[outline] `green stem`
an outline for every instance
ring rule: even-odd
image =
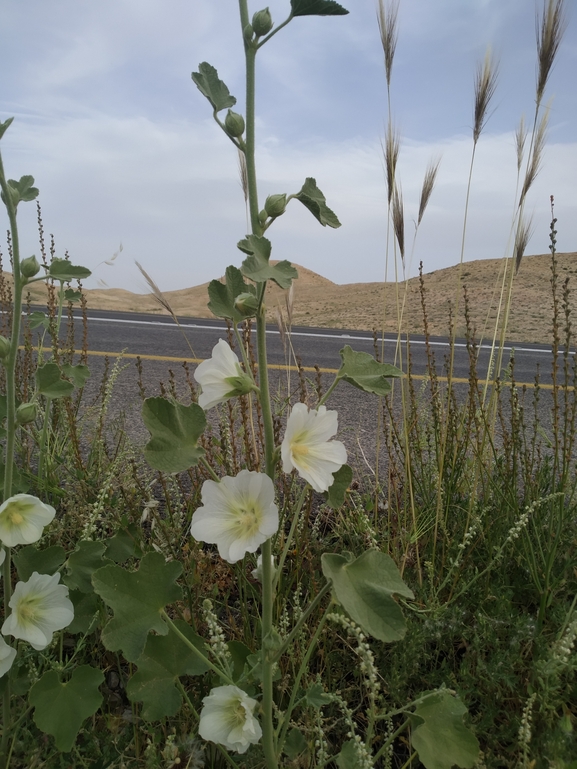
[[[10,349],[4,364],[6,371],[6,439],[3,502],[12,496],[14,454],[15,450],[16,414],[16,392],[15,373],[20,333],[22,309],[22,292],[24,281],[20,271],[20,259],[19,240],[16,216],[16,208],[12,199],[5,176],[2,158],[0,152],[0,187],[3,193],[9,220],[11,237],[14,293]],[[0,767],[4,769],[7,765],[7,755],[11,715],[11,697],[9,680],[7,680],[3,698],[3,731],[0,752]],[[4,612],[6,613],[12,594],[10,548],[6,548],[6,555],[4,565]]]
[[[228,685],[236,686],[235,682],[221,669],[216,666],[180,631],[164,610],[162,610],[160,614],[169,627],[189,649],[215,673]]]
[[[283,568],[294,534],[306,495],[310,487],[309,484],[305,484],[298,501],[296,509],[293,512],[293,518],[290,530],[281,555],[277,571],[273,583],[273,590],[277,585],[282,573]]]
[[[402,724],[383,744],[373,758],[373,764],[384,754],[387,749],[402,732],[407,728],[410,723],[410,718],[407,718]]]
[[[279,751],[282,750],[287,734],[290,723],[292,713],[295,707],[295,703],[301,680],[307,668],[311,656],[316,646],[328,617],[332,606],[332,600],[327,607],[323,616],[320,621],[310,642],[298,672],[294,680],[289,704],[283,718],[282,728],[279,736],[278,743]]]
[[[287,19],[279,25],[264,38],[258,43],[257,48],[258,49],[266,43],[276,34],[283,28],[293,19],[292,12]]]

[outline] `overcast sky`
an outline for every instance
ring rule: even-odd
[[[39,188],[46,232],[55,234],[58,256],[67,249],[73,261],[94,270],[89,288],[101,282],[139,292],[147,290],[133,262],[138,259],[164,291],[195,285],[221,275],[228,264],[240,264],[243,255],[235,248],[248,229],[235,149],[211,118],[211,108],[189,77],[203,60],[214,65],[243,110],[244,60],[236,0],[3,0],[0,10],[0,119],[16,118],[1,144],[8,176],[33,175]],[[343,0],[349,16],[297,18],[262,48],[257,58],[257,166],[261,204],[269,193],[298,191],[306,176],[313,176],[342,223],[341,229],[322,228],[296,200],[269,231],[275,258],[295,261],[339,283],[383,280],[385,267],[386,201],[381,144],[387,119],[386,84],[374,0]],[[535,79],[535,13],[543,6],[530,0],[400,0],[398,44],[392,79],[392,114],[403,138],[398,173],[406,205],[407,237],[410,245],[423,175],[430,157],[442,156],[438,182],[416,242],[411,273],[422,259],[426,272],[457,263],[471,148],[473,82],[475,70],[489,43],[500,61],[500,78],[491,116],[479,144],[473,178],[466,260],[505,256],[516,185],[515,131],[522,114],[533,120]],[[555,194],[559,251],[577,251],[577,20],[573,12],[549,83],[548,97],[553,97],[544,165],[528,199],[535,229],[527,253],[545,253],[548,247],[549,195]],[[34,204],[20,206],[23,256],[38,252]],[[288,15],[289,0],[269,0],[273,20],[279,24]],[[121,243],[124,249],[112,267],[106,265]],[[250,4],[251,14],[262,6]]]

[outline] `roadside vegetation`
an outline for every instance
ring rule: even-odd
[[[538,21],[535,113],[517,132],[518,191],[501,273],[484,329],[471,326],[466,281],[458,278],[448,319],[451,347],[441,362],[429,342],[429,295],[422,275],[419,294],[428,365],[426,379],[412,377],[410,343],[405,348],[408,263],[415,245],[406,241],[398,162],[400,145],[389,96],[389,121],[383,144],[388,200],[387,273],[396,276],[396,298],[382,307],[383,319],[394,317],[399,341],[391,346],[375,331],[375,356],[344,347],[336,377],[306,372],[291,352],[293,265],[270,260],[275,220],[300,203],[324,226],[341,226],[313,177],[306,178],[301,189],[258,200],[255,158],[255,69],[258,51],[289,23],[310,15],[345,16],[347,11],[333,0],[291,0],[288,19],[274,23],[267,8],[250,16],[246,0],[238,0],[247,74],[245,115],[233,111],[236,102],[212,65],[202,62],[191,78],[238,152],[250,230],[239,242],[239,261],[208,286],[209,309],[228,324],[228,333],[200,366],[183,361],[184,398],[171,371],[157,395],[147,398],[144,361],[134,367],[149,442],[136,443],[124,416],[110,418],[123,361],[105,361],[94,384],[82,283],[91,273],[59,255],[53,240],[46,242],[39,208],[39,259],[20,254],[16,211],[39,195],[31,176],[9,179],[0,156],[0,185],[10,228],[0,276],[0,428],[4,446],[0,516],[3,610],[0,640],[1,767],[121,769],[187,767],[406,769],[577,767],[577,682],[576,379],[569,280],[559,278],[553,198],[551,204],[552,383],[517,386],[514,359],[503,354],[513,287],[531,231],[525,205],[542,159],[547,120],[543,99],[565,25],[564,0],[546,0]],[[351,449],[337,438],[338,418],[330,397],[336,387],[354,387],[374,397],[374,461],[351,463]],[[273,388],[267,371],[265,301],[270,282],[287,293],[278,321],[287,354],[286,372]],[[476,73],[469,192],[498,77],[497,65],[489,54]],[[378,10],[388,88],[392,82],[399,2],[382,0]],[[454,381],[453,362],[457,330],[465,336],[470,363],[467,383]],[[418,226],[434,193],[439,160],[434,158],[424,176]],[[479,338],[493,344],[489,377],[480,376],[477,363]],[[47,311],[31,310],[36,284],[47,285]],[[172,310],[151,276],[145,276],[161,305]],[[466,256],[466,215],[462,235],[461,270]],[[0,138],[15,125],[0,123]]]

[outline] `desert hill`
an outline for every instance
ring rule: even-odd
[[[292,302],[292,325],[372,330],[396,331],[398,327],[397,301],[401,307],[405,296],[402,330],[414,333],[423,333],[423,316],[419,278],[412,278],[405,284],[377,282],[339,285],[304,267],[295,264],[299,272],[292,296],[273,285],[267,294],[267,308],[270,321],[276,322],[279,310],[287,318],[287,301]],[[457,295],[459,305],[455,323],[458,335],[462,336],[465,328],[463,286],[467,289],[470,323],[477,337],[487,338],[494,326],[504,267],[510,270],[511,260],[491,259],[475,261],[425,274],[423,278],[429,332],[433,335],[446,335],[449,327],[450,308],[454,307]],[[513,341],[546,343],[551,341],[553,305],[551,286],[551,258],[549,254],[524,257],[519,271],[514,280],[507,338]],[[122,289],[96,289],[86,291],[88,308],[144,312],[167,314],[152,294],[135,294]],[[207,304],[207,283],[191,288],[165,292],[164,296],[178,316],[211,317]],[[568,307],[574,315],[577,310],[577,295],[571,290],[577,288],[577,252],[557,254],[558,296],[561,308],[564,281],[568,280]],[[32,285],[32,302],[44,301],[46,289],[41,283]]]

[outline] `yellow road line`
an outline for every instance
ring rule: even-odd
[[[137,359],[180,363],[185,362],[199,364],[203,359],[184,357],[165,356],[142,354],[116,352],[94,351],[87,351],[88,356],[101,357],[121,357],[129,359]],[[279,364],[268,364],[268,368],[272,370],[289,370],[292,372],[298,372],[298,367]],[[470,379],[459,377],[452,377],[452,382],[456,384],[468,384]],[[320,373],[332,374],[336,374],[339,370],[331,368],[319,368]],[[535,387],[535,383],[516,382],[516,387]],[[417,375],[413,374],[412,379],[424,381],[429,379],[428,375]],[[302,370],[311,373],[317,373],[317,368],[303,365]],[[553,385],[544,383],[539,385],[541,390],[553,390]],[[446,383],[449,379],[444,376],[438,376],[437,381]],[[479,379],[477,384],[486,385],[486,380]],[[83,353],[80,349],[73,352],[79,355]],[[503,382],[502,385],[506,386],[510,386],[510,382]],[[573,390],[573,387],[569,387],[568,390]]]

